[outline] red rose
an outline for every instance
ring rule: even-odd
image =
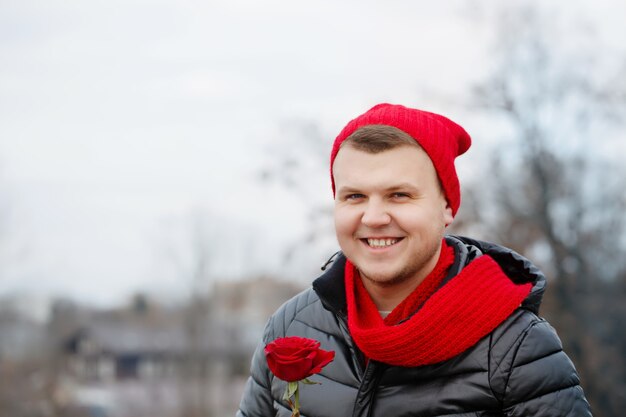
[[[286,337],[277,339],[265,346],[265,353],[268,365],[273,374],[277,377],[288,382],[294,382],[302,380],[320,372],[322,368],[332,361],[335,355],[335,351],[327,351],[320,349],[320,342],[311,339],[299,337]]]

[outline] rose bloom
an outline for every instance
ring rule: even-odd
[[[289,382],[294,382],[302,380],[320,372],[322,368],[332,361],[335,355],[335,351],[327,351],[320,348],[320,342],[311,339],[293,336],[295,337],[286,337],[277,339],[267,345],[264,350],[269,368],[274,375],[282,380]]]

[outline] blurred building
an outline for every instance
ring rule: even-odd
[[[10,415],[51,416],[68,415],[110,417],[229,416],[234,414],[248,373],[251,355],[260,338],[269,315],[281,304],[300,290],[298,286],[268,278],[244,281],[217,283],[209,295],[195,295],[181,305],[167,306],[138,294],[128,306],[104,310],[92,308],[67,301],[58,301],[52,304],[51,312],[46,322],[37,322],[12,309],[0,311],[0,376],[16,378],[21,373],[20,386],[0,388],[0,417],[10,409]],[[38,404],[26,410],[24,403]]]
[[[64,370],[75,383],[74,392],[82,399],[87,386],[92,390],[97,387],[114,395],[118,415],[174,415],[182,408],[192,408],[185,412],[189,415],[232,415],[237,406],[242,387],[247,377],[251,355],[261,337],[267,317],[280,305],[302,288],[269,278],[261,278],[256,280],[217,283],[209,296],[192,298],[186,305],[170,308],[157,305],[138,295],[131,305],[123,309],[103,311],[75,311],[77,315],[69,319],[67,309],[58,309],[51,319],[52,324],[62,322],[66,327],[60,340],[64,361]]]

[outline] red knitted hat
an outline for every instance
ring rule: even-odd
[[[431,159],[442,185],[445,195],[454,215],[456,214],[460,204],[460,187],[454,163],[454,159],[468,150],[471,144],[471,139],[467,132],[459,125],[447,118],[437,114],[393,104],[384,103],[377,105],[348,123],[335,139],[331,153],[331,178],[333,193],[335,193],[335,186],[332,171],[333,164],[342,142],[359,128],[368,125],[386,125],[396,127],[411,136],[421,146]]]

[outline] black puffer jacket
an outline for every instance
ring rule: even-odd
[[[573,364],[562,350],[561,343],[552,327],[536,315],[545,287],[545,279],[542,273],[526,259],[509,250],[492,244],[459,237],[447,237],[447,242],[455,248],[456,257],[447,281],[473,259],[485,253],[494,258],[514,282],[533,282],[533,289],[527,298],[515,312],[490,334],[462,354],[438,364],[411,368],[389,366],[372,360],[364,367],[361,354],[351,339],[347,326],[343,274],[345,259],[341,255],[326,272],[313,283],[313,288],[305,291],[284,304],[269,320],[264,337],[253,358],[250,378],[246,386],[237,417],[290,416],[290,410],[281,398],[286,385],[269,372],[263,352],[264,345],[277,338],[287,336],[299,336],[319,340],[322,348],[336,351],[336,359],[312,379],[323,384],[301,387],[301,416],[323,417],[482,416],[591,416]]]

